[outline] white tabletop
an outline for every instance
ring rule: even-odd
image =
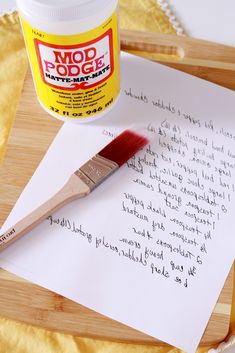
[[[235,0],[225,0],[221,1],[217,0],[168,0],[168,3],[188,34],[192,37],[208,40],[225,44],[235,46]]]
[[[16,5],[15,0],[0,0],[0,15],[2,15],[6,13],[10,13],[14,10],[16,9]]]

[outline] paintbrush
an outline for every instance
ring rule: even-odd
[[[146,145],[150,141],[145,134],[141,134],[135,131],[130,130],[126,130],[119,135],[110,143],[106,146],[98,153],[72,174],[66,184],[52,197],[25,217],[18,222],[12,227],[0,236],[0,250],[4,249],[31,230],[42,221],[57,210],[73,200],[87,196],[89,193],[119,168],[138,151]]]

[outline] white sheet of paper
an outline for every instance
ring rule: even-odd
[[[62,295],[105,315],[191,353],[195,351],[234,259],[234,222],[235,114],[235,93],[186,74],[131,55],[122,54],[122,92],[119,102],[107,116],[91,124],[79,125],[64,124],[35,173],[20,197],[4,226],[5,230],[55,193],[75,170],[96,153],[118,133],[131,125],[144,125],[151,132],[153,139],[150,145],[141,151],[87,197],[73,202],[54,214],[1,254],[0,264],[3,268]]]

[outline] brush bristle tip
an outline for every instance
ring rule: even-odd
[[[116,163],[120,166],[122,165],[136,153],[147,144],[149,143],[149,138],[143,134],[143,135],[133,130],[128,129],[123,132],[119,135],[110,143],[101,150],[98,154],[103,157],[108,159]]]

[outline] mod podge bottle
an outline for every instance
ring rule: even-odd
[[[65,121],[89,122],[101,116],[114,105],[120,92],[119,59],[118,14],[117,6],[119,0],[17,0],[18,8],[35,87],[38,99],[43,108],[51,115]]]

